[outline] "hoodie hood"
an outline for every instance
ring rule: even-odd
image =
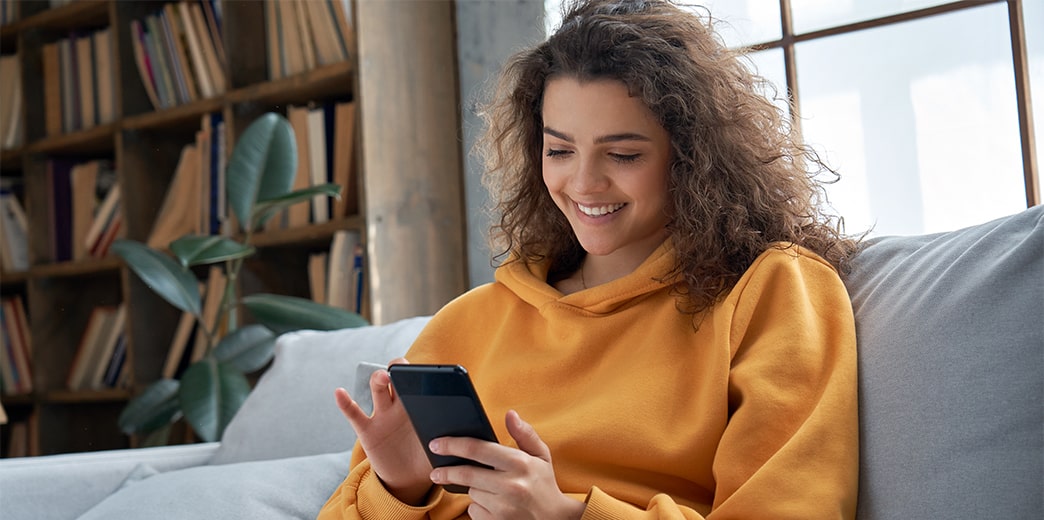
[[[496,281],[542,313],[550,306],[571,308],[581,313],[595,315],[607,315],[638,302],[659,291],[668,291],[673,282],[663,280],[675,263],[674,250],[668,239],[662,244],[634,271],[628,275],[608,283],[586,289],[566,296],[546,282],[551,260],[532,263],[512,260],[499,267],[495,273]]]

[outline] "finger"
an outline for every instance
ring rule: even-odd
[[[410,364],[408,360],[404,357],[397,357],[389,362],[389,366],[397,364]]]
[[[371,374],[369,383],[375,414],[379,411],[383,410],[392,405],[393,397],[390,378],[386,370],[376,370]]]
[[[509,410],[506,415],[505,420],[508,432],[521,450],[533,456],[548,462],[551,462],[551,455],[548,447],[539,436],[534,428],[528,423],[523,420],[515,410]]]
[[[447,485],[454,484],[470,488],[470,492],[474,492],[480,490],[486,490],[494,480],[493,474],[495,470],[488,469],[468,464],[444,466],[433,469],[429,476],[433,483],[441,485]]]
[[[358,430],[358,426],[362,425],[369,417],[366,413],[350,396],[345,388],[337,388],[335,391],[335,400],[339,409],[356,430]]]

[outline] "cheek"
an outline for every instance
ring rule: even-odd
[[[560,172],[557,171],[553,164],[549,164],[549,161],[546,160],[542,162],[542,178],[544,184],[553,197],[557,194],[555,193],[562,188],[564,182],[563,177]]]

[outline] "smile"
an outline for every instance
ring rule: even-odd
[[[622,208],[627,204],[621,203],[597,206],[586,206],[577,202],[577,206],[580,211],[586,215],[596,217],[614,213]]]

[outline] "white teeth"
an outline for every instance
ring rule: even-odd
[[[620,203],[608,205],[596,206],[586,206],[578,203],[577,206],[584,214],[591,216],[601,216],[615,212],[624,207],[625,203]]]

